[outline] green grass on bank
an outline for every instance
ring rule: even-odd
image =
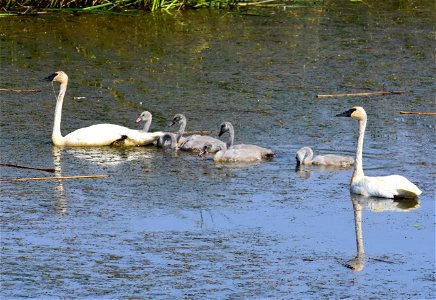
[[[75,11],[92,12],[97,11],[118,12],[129,9],[136,9],[148,11],[168,10],[177,9],[207,7],[232,8],[237,5],[238,0],[0,0],[0,14],[16,13],[23,14],[31,14],[43,10],[56,10]]]
[[[311,7],[328,3],[334,7],[340,7],[351,4],[359,5],[363,5],[369,9],[382,10],[386,8],[391,9],[413,9],[425,7],[434,7],[434,0],[388,0],[381,2],[378,0],[0,0],[0,16],[16,15],[23,14],[33,14],[51,11],[80,12],[123,14],[137,10],[146,11],[166,11],[190,8],[199,8],[206,7],[221,8],[230,10],[245,7],[255,6],[270,7],[281,7],[288,9]]]

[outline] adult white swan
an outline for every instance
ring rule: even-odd
[[[223,162],[227,163],[234,162],[240,162],[244,163],[249,162],[255,162],[264,159],[272,158],[274,155],[273,151],[256,145],[248,144],[243,144],[233,145],[234,139],[234,130],[233,125],[229,122],[225,122],[221,124],[220,129],[219,136],[221,136],[228,131],[229,137],[226,146],[219,146],[219,150],[214,156],[214,162]],[[211,144],[206,144],[203,149],[202,155],[207,152],[210,152]]]
[[[354,172],[352,176],[350,189],[352,193],[368,196],[387,198],[401,197],[404,198],[413,198],[418,196],[421,194],[421,190],[414,184],[404,177],[399,175],[394,175],[378,177],[373,177],[365,176],[363,170],[362,154],[363,150],[364,136],[367,120],[367,115],[365,111],[362,107],[355,107],[335,116],[340,117],[350,117],[359,121],[359,132],[356,155]]]
[[[62,106],[68,83],[68,77],[66,73],[62,71],[58,71],[45,78],[46,81],[60,83],[60,90],[57,99],[54,118],[54,124],[52,134],[52,141],[55,146],[102,146],[111,145],[115,143],[129,146],[150,144],[159,138],[164,133],[146,133],[124,127],[119,125],[109,124],[99,124],[79,129],[70,133],[66,136],[62,136],[60,128],[61,124]]]
[[[353,165],[354,161],[353,157],[349,156],[335,155],[334,154],[320,155],[313,157],[313,150],[309,147],[303,147],[297,151],[296,156],[297,164],[310,165],[321,165],[330,166],[347,167]]]
[[[168,125],[170,127],[176,124],[180,124],[180,127],[176,137],[180,150],[185,151],[201,152],[204,147],[207,143],[211,145],[211,148],[209,152],[216,152],[225,147],[225,143],[218,139],[209,136],[201,135],[193,135],[186,137],[182,137],[187,123],[186,117],[182,114],[176,114],[172,120]]]

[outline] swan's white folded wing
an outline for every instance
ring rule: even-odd
[[[70,133],[64,137],[66,142],[65,146],[103,146],[110,145],[114,142],[118,140],[123,138],[123,136],[127,135],[131,130],[125,127],[117,125],[111,124],[98,124],[87,127],[79,129]]]
[[[351,192],[359,194],[369,196],[388,198],[401,197],[407,198],[411,198],[421,195],[421,190],[417,186],[404,177],[399,175],[389,175],[391,176],[375,177],[370,177],[366,176],[358,178],[353,181],[351,185]]]

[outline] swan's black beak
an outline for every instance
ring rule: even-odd
[[[53,81],[53,80],[58,74],[56,73],[54,73],[50,75],[44,78],[43,77],[43,81],[51,81],[49,82]]]
[[[167,126],[167,127],[171,127],[175,124],[174,120],[173,120],[169,122]]]
[[[351,117],[352,113],[357,110],[355,108],[351,108],[353,109],[350,109],[342,113],[336,115],[336,117]]]

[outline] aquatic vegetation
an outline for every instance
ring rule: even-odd
[[[114,0],[112,1],[104,0],[31,0],[6,0],[4,4],[1,5],[1,9],[6,12],[1,15],[10,15],[10,12],[14,12],[22,14],[30,14],[35,13],[36,10],[57,10],[61,9],[65,11],[87,12],[112,13],[118,13],[130,9],[139,9],[149,11],[153,11],[179,9],[190,7],[194,8],[201,7],[220,7],[227,8],[234,7],[238,2],[238,0],[152,0]]]

